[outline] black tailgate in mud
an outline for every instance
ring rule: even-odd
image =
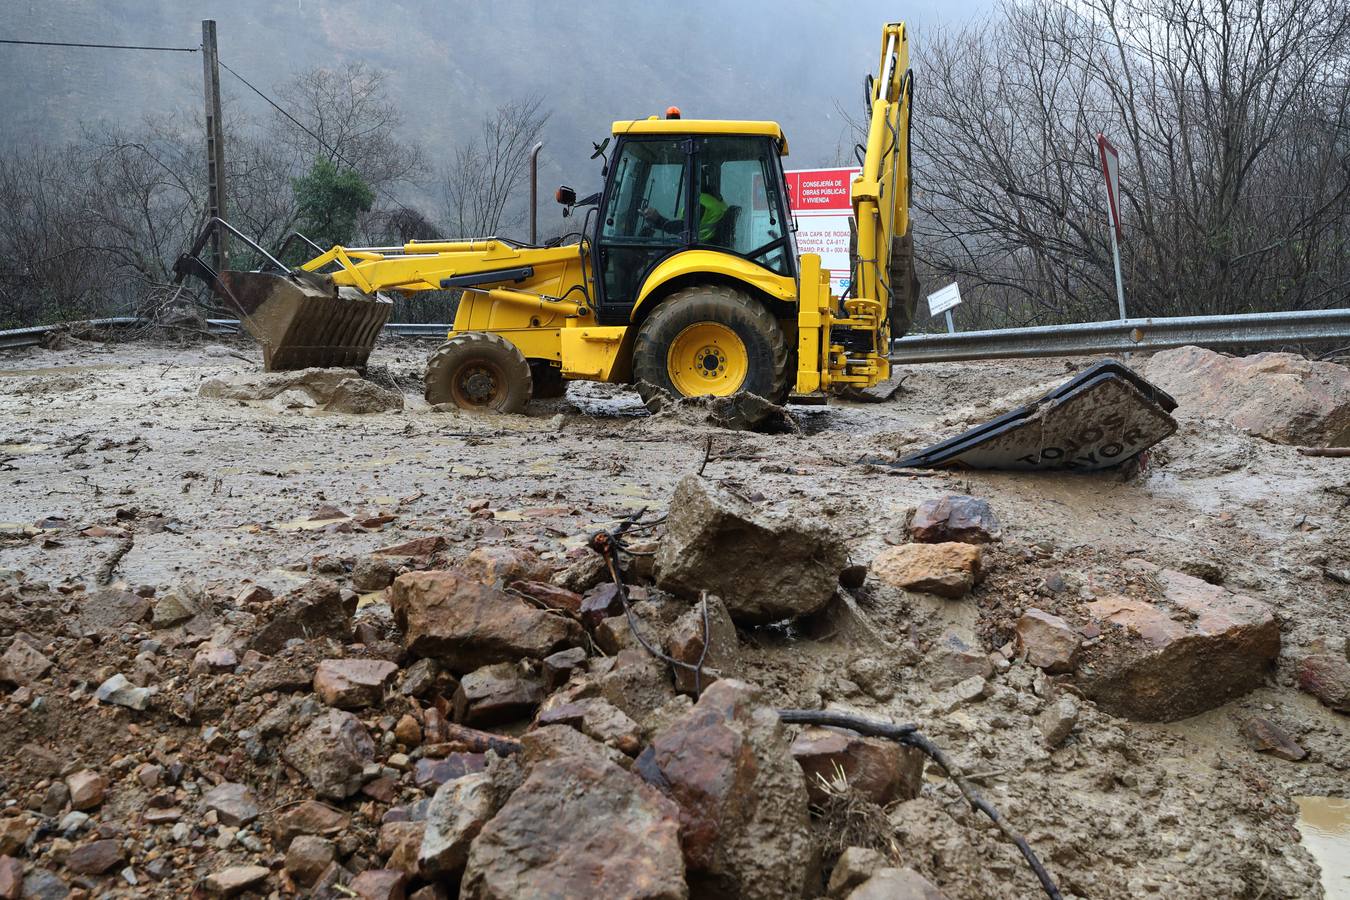
[[[1023,470],[1096,470],[1118,465],[1166,438],[1176,430],[1176,423],[1169,414],[1177,408],[1176,400],[1119,362],[1106,361],[1096,364],[1034,402],[1004,414],[970,430],[889,465],[897,467],[936,467]]]

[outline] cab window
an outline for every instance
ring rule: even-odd
[[[627,142],[616,164],[612,193],[601,229],[601,237],[625,239],[633,238],[661,243],[679,239],[684,231],[682,225],[685,215],[685,192],[688,156],[679,140],[642,140]],[[672,230],[653,227],[654,221],[680,224]]]
[[[698,161],[698,183],[700,210],[699,242],[726,249],[744,256],[781,274],[790,274],[784,240],[787,230],[782,212],[776,151],[772,141],[764,138],[707,138],[700,143]]]

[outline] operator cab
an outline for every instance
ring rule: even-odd
[[[616,140],[593,238],[597,279],[596,313],[602,324],[627,324],[641,289],[651,271],[666,258],[688,250],[712,250],[742,257],[781,277],[796,277],[796,262],[781,159],[787,152],[787,143],[777,123],[687,119],[672,118],[614,122],[613,130]]]

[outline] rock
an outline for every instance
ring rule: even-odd
[[[377,556],[413,558],[426,560],[443,550],[446,545],[445,538],[440,536],[431,536],[411,540],[398,544],[378,549],[373,553]]]
[[[351,572],[351,584],[353,589],[360,592],[370,592],[382,590],[390,585],[398,573],[398,565],[388,559],[374,556],[359,559]]]
[[[393,729],[396,740],[407,747],[414,747],[421,744],[423,736],[421,725],[412,714],[404,714],[398,721]]]
[[[107,780],[100,774],[92,770],[85,769],[68,776],[66,780],[71,807],[76,810],[87,810],[97,807],[104,801],[108,784]]]
[[[464,676],[454,696],[454,721],[477,726],[500,723],[531,716],[543,698],[543,687],[538,679],[522,672],[516,664],[500,663],[478,669]]]
[[[257,819],[260,813],[254,793],[247,785],[237,783],[225,782],[214,787],[203,796],[202,804],[205,809],[214,811],[220,824],[232,827],[247,825]]]
[[[431,879],[456,875],[464,868],[472,842],[497,809],[490,775],[484,772],[469,775],[439,786],[427,808],[425,830],[418,856],[418,865],[424,877]]]
[[[417,877],[419,873],[418,857],[423,840],[426,825],[425,821],[392,821],[383,823],[380,829],[377,848],[379,855],[384,858],[386,867],[399,870],[411,877]]]
[[[402,575],[392,584],[390,604],[397,623],[404,630],[407,649],[416,655],[433,658],[458,674],[495,663],[513,662],[525,656],[540,659],[581,641],[581,629],[571,620],[532,607],[494,587],[478,583],[454,572],[414,572]]]
[[[338,858],[335,843],[324,838],[310,835],[298,835],[290,844],[285,857],[285,868],[299,884],[306,887],[314,884],[328,867]]]
[[[518,581],[533,581],[548,582],[552,574],[552,569],[531,551],[521,548],[494,546],[481,546],[472,551],[457,568],[464,576],[474,581],[489,585],[499,583],[505,584]]]
[[[611,581],[598,585],[587,592],[583,598],[578,611],[584,625],[593,630],[606,618],[621,616],[625,613],[617,586]]]
[[[150,600],[128,591],[113,589],[104,589],[90,594],[80,605],[77,615],[80,623],[86,631],[113,632],[130,623],[139,623],[145,620],[152,610]]]
[[[599,554],[589,552],[557,572],[549,579],[550,583],[576,593],[584,593],[601,582],[610,578],[605,562]]]
[[[269,870],[261,866],[234,866],[212,874],[205,879],[202,886],[207,894],[212,896],[231,897],[261,884],[269,876]]]
[[[1063,618],[1031,607],[1018,620],[1016,626],[1019,649],[1025,654],[1028,663],[1052,673],[1062,673],[1071,671],[1081,642],[1080,634]]]
[[[433,790],[444,784],[474,773],[483,771],[486,767],[486,756],[482,753],[469,753],[455,752],[438,759],[425,758],[417,760],[414,766],[414,783],[420,788]]]
[[[553,691],[567,683],[574,671],[585,666],[588,656],[585,649],[581,647],[574,647],[553,654],[544,658],[542,667],[544,676],[546,691]]]
[[[1140,559],[1124,564],[1162,587],[1163,596],[1156,602],[1122,596],[1107,596],[1087,604],[1090,616],[1103,626],[1102,640],[1087,651],[1078,666],[1078,677],[1084,693],[1109,713],[1143,721],[1169,721],[1194,715],[1233,699],[1263,683],[1280,650],[1280,630],[1267,604],[1183,574],[1166,570]]]
[[[966,495],[950,495],[937,499],[924,501],[915,509],[908,526],[909,532],[914,542],[929,543],[958,542],[970,544],[985,544],[1001,540],[1001,528],[987,501]]]
[[[276,814],[272,821],[272,830],[274,841],[279,848],[285,849],[296,836],[303,835],[334,836],[346,830],[350,823],[350,817],[341,811],[314,800],[305,800]]]
[[[496,815],[485,824],[470,848],[461,891],[462,900],[511,900],[528,897],[642,898],[646,900],[684,900],[690,895],[684,880],[676,806],[659,792],[615,764],[587,756],[538,762]]]
[[[1283,729],[1267,718],[1257,716],[1246,720],[1242,726],[1242,731],[1252,749],[1289,761],[1300,761],[1308,756],[1308,751],[1303,748]]]
[[[325,659],[318,664],[313,681],[314,691],[325,704],[347,710],[355,710],[382,704],[385,690],[392,681],[398,670],[396,663],[375,659]]]
[[[157,629],[168,628],[189,621],[198,615],[199,611],[195,603],[178,591],[171,591],[162,595],[155,600],[151,615],[151,627]]]
[[[268,655],[277,654],[289,640],[328,637],[345,642],[351,630],[351,618],[355,611],[357,598],[345,599],[337,583],[324,579],[314,579],[301,586],[283,598],[281,610],[249,641],[249,649]]]
[[[721,597],[734,621],[749,625],[763,624],[818,612],[834,597],[840,571],[847,565],[847,547],[836,531],[816,523],[815,518],[787,513],[771,514],[693,474],[680,480],[672,499],[665,534],[655,556],[656,580],[659,587],[694,600],[704,591]]]
[[[25,846],[30,833],[30,828],[26,821],[19,817],[0,818],[0,855],[13,855],[21,851]]]
[[[43,654],[29,645],[26,641],[17,638],[12,640],[8,649],[0,659],[0,685],[15,686],[30,686],[46,675],[52,664]]]
[[[633,761],[616,748],[601,744],[573,727],[561,725],[552,725],[534,728],[520,737],[522,748],[518,757],[528,769],[540,761],[577,756],[587,756],[607,760],[627,769],[632,767]]]
[[[1246,357],[1235,358],[1197,347],[1185,347],[1155,353],[1147,363],[1146,378],[1175,397],[1182,409],[1199,411],[1204,417],[1226,419],[1238,428],[1278,443],[1321,446],[1350,446],[1350,368],[1333,363],[1312,361],[1290,353],[1260,353]]]
[[[925,670],[931,683],[937,688],[945,688],[972,677],[988,678],[993,674],[994,666],[988,654],[974,644],[976,639],[973,634],[964,633],[956,628],[949,628],[936,640],[925,659]]]
[[[660,733],[638,759],[637,768],[644,778],[657,785],[679,805],[680,835],[692,895],[764,899],[802,896],[814,864],[805,778],[790,752],[787,737],[775,711],[761,703],[757,689],[734,679],[722,679],[708,687],[693,708]]]
[[[945,895],[933,884],[913,869],[907,868],[884,868],[879,870],[860,886],[847,895],[848,900],[945,900]]]
[[[847,847],[840,856],[831,874],[825,895],[832,900],[840,900],[855,888],[865,882],[877,871],[885,867],[885,858],[877,850],[861,847]]]
[[[0,900],[19,900],[23,887],[23,864],[18,860],[8,855],[0,857]]]
[[[677,619],[667,637],[665,651],[671,657],[692,666],[697,666],[702,658],[703,669],[700,681],[703,688],[712,683],[720,675],[734,675],[739,651],[739,639],[729,612],[719,597],[707,595],[708,648],[705,656],[703,601]],[[691,694],[695,692],[695,671],[673,666],[676,690]]]
[[[404,900],[407,878],[403,872],[389,869],[370,869],[357,874],[349,884],[349,889],[361,900]]]
[[[980,547],[965,543],[946,542],[937,544],[914,543],[886,548],[874,558],[871,564],[871,572],[886,584],[907,590],[929,593],[953,599],[963,596],[970,591],[981,575],[982,552]]]
[[[584,698],[554,706],[539,714],[537,722],[540,726],[565,725],[575,728],[587,736],[601,743],[615,748],[628,755],[635,755],[641,748],[641,730],[637,723],[621,711],[601,698]]]
[[[102,683],[95,691],[95,696],[98,701],[121,706],[138,711],[147,709],[154,691],[149,688],[135,686],[123,675],[119,673],[112,676]]]
[[[883,807],[898,799],[908,800],[917,796],[922,784],[924,757],[920,751],[887,740],[861,736],[847,730],[809,726],[801,732],[791,745],[791,754],[803,771],[809,798],[812,802],[823,803],[829,798],[829,786],[842,774],[850,791]]]
[[[1049,749],[1057,748],[1069,735],[1077,723],[1079,715],[1079,705],[1076,699],[1069,695],[1062,695],[1045,707],[1038,720],[1038,726],[1041,732],[1044,745]]]
[[[985,679],[979,676],[972,676],[940,692],[934,699],[934,704],[939,711],[945,713],[951,712],[963,705],[977,701],[985,697],[988,690],[988,685]]]
[[[402,410],[404,406],[404,398],[402,394],[379,386],[362,378],[348,378],[339,382],[324,406],[325,411],[350,414],[370,414]]]
[[[26,900],[63,900],[70,895],[70,887],[61,879],[53,873],[45,869],[34,868],[24,879],[20,896]]]
[[[1337,712],[1350,713],[1350,661],[1343,655],[1325,653],[1307,655],[1298,665],[1298,681],[1300,688],[1318,698],[1324,704]]]
[[[101,875],[124,862],[125,856],[120,839],[104,839],[94,841],[80,846],[71,852],[65,863],[68,870],[78,874],[91,875]]]
[[[406,669],[400,691],[404,696],[423,697],[436,689],[441,673],[439,664],[433,659],[419,659]]]
[[[234,650],[227,647],[220,647],[205,645],[195,654],[191,669],[192,673],[219,673],[233,671],[238,664],[238,657]]]
[[[511,584],[512,589],[525,594],[548,607],[576,613],[580,612],[583,598],[581,594],[543,581],[517,581]]]
[[[374,760],[375,746],[363,724],[351,713],[330,708],[326,714],[316,717],[300,736],[285,748],[282,755],[286,762],[301,772],[320,796],[340,801],[358,792],[364,782],[363,771]]]

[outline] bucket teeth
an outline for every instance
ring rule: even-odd
[[[392,302],[380,295],[368,295],[351,288],[337,289],[326,276],[305,274],[283,275],[273,273],[229,271],[222,273],[217,294],[240,313],[241,323],[263,346],[265,370],[272,371],[319,367],[365,368],[371,350],[392,309]]]

